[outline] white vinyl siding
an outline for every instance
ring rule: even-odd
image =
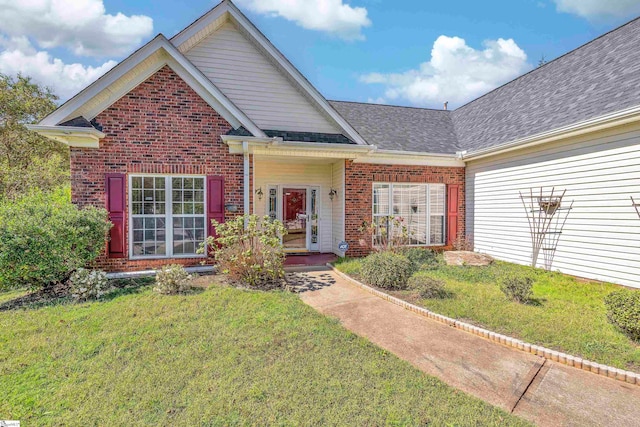
[[[551,144],[542,149],[526,149],[469,162],[466,174],[466,231],[472,235],[476,251],[487,253],[499,259],[522,264],[531,264],[531,242],[526,214],[518,193],[543,186],[547,189],[566,190],[565,207],[573,200],[574,204],[559,240],[552,269],[576,276],[640,287],[640,219],[631,205],[630,196],[640,196],[640,130],[628,128],[611,131],[594,136],[585,136]],[[542,255],[538,263],[542,267]]]
[[[318,108],[296,88],[274,64],[231,23],[227,23],[186,52],[185,56],[198,68],[237,106],[261,129],[299,131],[329,133],[341,133],[336,124],[320,112]]]
[[[345,240],[345,225],[344,221],[345,203],[345,160],[341,160],[332,164],[332,183],[331,188],[335,189],[337,193],[334,199],[331,203],[332,213],[332,252],[340,256],[344,256],[346,254],[338,250],[338,245]]]
[[[333,204],[339,203],[340,194],[332,202],[329,197],[332,181],[332,164],[323,160],[293,158],[289,159],[271,159],[267,157],[254,157],[254,189],[261,188],[264,194],[261,201],[256,194],[253,195],[254,203],[254,212],[260,216],[268,215],[269,189],[276,187],[280,188],[308,188],[317,187],[319,192],[319,234],[318,251],[323,252],[333,252],[332,238],[333,230],[332,220],[333,216]],[[279,199],[277,203],[283,203]]]

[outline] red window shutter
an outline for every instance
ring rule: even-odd
[[[448,185],[447,200],[447,245],[452,245],[457,237],[458,233],[459,200],[459,185]]]
[[[214,219],[220,223],[224,222],[225,207],[224,206],[224,177],[220,176],[207,176],[207,212],[208,234],[210,236],[214,236],[215,230],[211,224],[211,220]]]
[[[108,256],[111,258],[123,258],[126,256],[125,241],[125,218],[126,204],[125,200],[126,186],[126,174],[110,173],[105,177],[106,208],[109,214],[108,219],[113,225],[110,231],[110,239],[108,243]]]

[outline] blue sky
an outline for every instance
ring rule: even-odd
[[[534,67],[542,56],[550,60],[637,16],[640,12],[640,0],[532,0],[479,2],[475,1],[359,0],[290,0],[285,7],[285,0],[235,0],[237,4],[258,27],[327,98],[332,99],[387,103],[441,108],[443,102],[448,100],[453,108]],[[173,1],[75,0],[62,9],[56,1],[0,0],[0,71],[9,74],[23,73],[51,87],[65,99],[98,77],[133,50],[161,31],[169,38],[218,3],[207,0]]]

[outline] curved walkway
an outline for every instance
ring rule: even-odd
[[[295,273],[301,283],[308,281],[316,285],[301,291],[302,300],[322,313],[339,319],[346,328],[404,359],[426,373],[437,377],[450,385],[542,426],[640,426],[640,387],[628,384],[550,361],[540,357],[497,344],[416,314],[368,293],[346,281],[330,270]]]

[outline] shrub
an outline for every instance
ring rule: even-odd
[[[98,299],[109,291],[108,281],[106,272],[99,270],[93,270],[82,268],[78,268],[71,276],[69,280],[69,291],[72,297],[78,301],[83,301],[91,299]]]
[[[414,264],[405,256],[389,251],[371,254],[363,260],[360,274],[365,282],[372,285],[387,289],[406,289],[408,280],[413,273],[415,268]]]
[[[408,280],[408,288],[417,292],[423,298],[443,298],[446,294],[445,289],[445,282],[442,280],[434,278],[423,272],[417,272]]]
[[[401,247],[394,251],[407,257],[414,265],[416,270],[425,269],[425,270],[438,268],[442,263],[442,259],[439,253],[432,250],[416,247]]]
[[[248,215],[239,217],[221,224],[213,220],[212,223],[216,230],[217,237],[209,237],[206,243],[212,250],[218,269],[227,275],[232,282],[252,287],[267,288],[283,286],[285,253],[281,240],[286,231],[282,223],[267,216],[261,218],[255,215]],[[245,219],[247,223],[245,228]]]
[[[93,207],[79,208],[70,202],[69,193],[64,190],[46,194],[40,191],[34,191],[14,201],[3,200],[0,204],[0,289],[20,288],[27,287],[34,289],[45,288],[53,284],[63,282],[76,270],[89,264],[104,250],[107,232],[111,225],[106,219],[107,215],[106,210]]]
[[[182,293],[186,292],[191,288],[190,283],[192,277],[187,272],[182,265],[173,264],[164,266],[156,273],[155,285],[153,289],[155,292],[166,295]]]
[[[606,296],[604,301],[607,308],[607,316],[610,322],[618,327],[631,338],[635,340],[640,340],[640,291],[622,289],[613,292]]]
[[[501,291],[510,299],[522,303],[528,302],[533,297],[532,289],[534,280],[530,276],[515,274],[509,274],[499,278],[499,284]]]

